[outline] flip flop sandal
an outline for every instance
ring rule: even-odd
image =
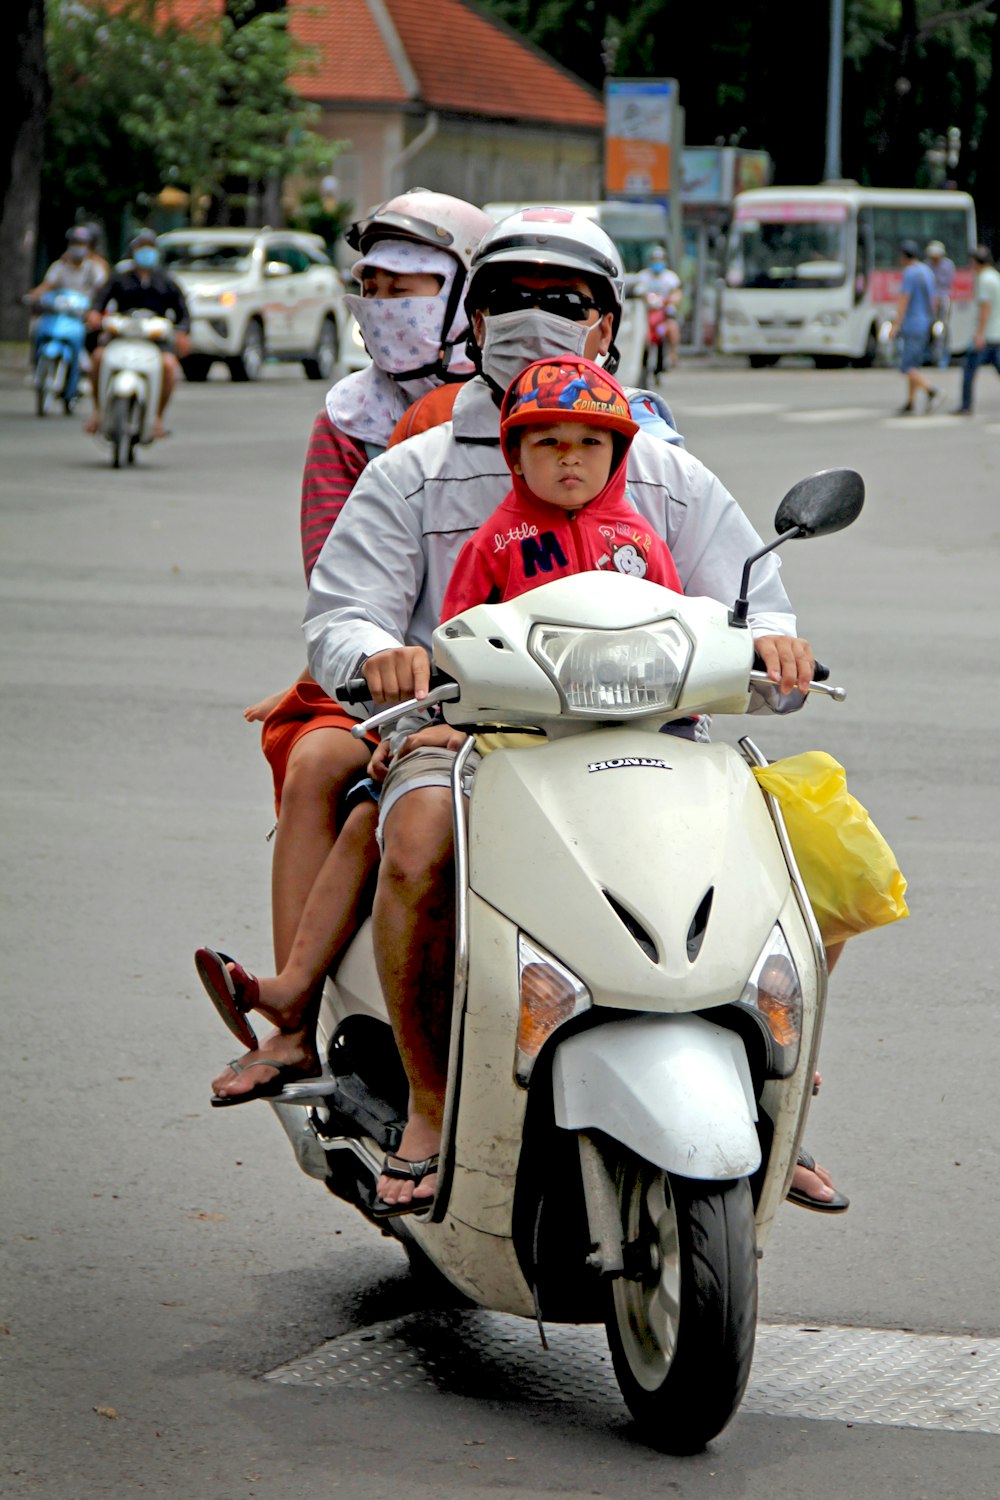
[[[227,1065],[238,1077],[254,1068],[267,1067],[277,1070],[275,1075],[252,1089],[236,1095],[213,1095],[210,1101],[212,1107],[217,1108],[239,1105],[259,1099],[273,1100],[280,1097],[285,1086],[312,1081],[318,1085],[325,1082],[310,1069],[290,1064],[284,1064],[274,1059],[260,1057],[246,1063],[234,1059]],[[312,1097],[303,1089],[287,1102],[303,1104],[312,1103]],[[315,1097],[317,1101],[325,1092],[318,1088]]]
[[[381,1170],[383,1175],[412,1182],[417,1185],[439,1169],[439,1154],[435,1153],[426,1159],[413,1161],[391,1154],[384,1156]],[[434,1197],[411,1200],[404,1204],[389,1203],[376,1196],[370,1204],[370,1212],[375,1219],[386,1219],[430,1210],[434,1203]]]
[[[825,1201],[814,1198],[799,1189],[791,1188],[787,1194],[787,1201],[817,1212],[834,1213],[843,1213],[849,1208],[850,1200],[835,1189],[833,1198]],[[816,1165],[814,1158],[807,1152],[802,1149],[797,1156],[797,1164],[811,1171],[815,1171]]]
[[[227,954],[201,947],[195,954],[196,969],[203,985],[218,1013],[228,1028],[247,1050],[256,1050],[259,1044],[256,1034],[246,1019],[246,1013],[259,1004],[259,985],[257,979]],[[227,967],[228,963],[235,964],[231,972]]]

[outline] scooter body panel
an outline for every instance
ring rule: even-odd
[[[478,770],[470,808],[470,886],[567,966],[589,987],[595,1005],[641,1010],[690,1011],[737,999],[787,897],[791,879],[759,788],[740,754],[725,744],[706,745],[629,726],[570,736],[524,750],[498,750],[486,757]],[[650,942],[641,946],[635,924]]]
[[[162,380],[162,354],[155,341],[125,336],[113,339],[105,349],[100,368],[101,409],[106,423],[110,414],[111,404],[117,396],[139,400],[142,410],[142,422],[138,438],[141,443],[151,442]]]
[[[576,1034],[558,1045],[553,1065],[553,1092],[556,1124],[572,1131],[599,1130],[665,1171],[700,1180],[727,1180],[750,1175],[761,1164],[753,1086],[742,1039],[735,1033],[692,1014],[626,1018]]]

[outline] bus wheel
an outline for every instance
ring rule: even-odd
[[[779,361],[780,356],[776,355],[752,354],[747,357],[750,369],[757,369],[772,368],[777,366]]]
[[[877,328],[873,325],[869,330],[864,350],[861,356],[852,361],[856,368],[871,368],[875,361],[878,350]]]
[[[847,367],[850,362],[846,356],[836,355],[816,354],[814,358],[815,369],[824,370],[841,369]]]

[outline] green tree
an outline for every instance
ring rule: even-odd
[[[316,111],[290,89],[289,76],[308,67],[310,60],[288,33],[285,14],[274,10],[246,16],[241,7],[187,28],[161,16],[155,0],[128,0],[112,9],[63,1],[52,6],[48,46],[53,89],[45,173],[47,202],[60,223],[82,212],[106,220],[112,253],[120,248],[122,221],[128,212],[142,212],[165,183],[188,191],[195,221],[216,220],[227,213],[227,188],[237,179],[245,189],[239,217],[253,218],[262,212],[268,189],[290,174],[307,173],[321,161],[328,162],[339,147],[312,131]],[[272,190],[269,217],[275,218]]]

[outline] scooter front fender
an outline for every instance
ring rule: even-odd
[[[578,1132],[598,1129],[659,1168],[683,1177],[704,1180],[727,1180],[751,1175],[761,1163],[761,1152],[755,1122],[757,1114],[751,1077],[742,1041],[734,1032],[692,1014],[630,1017],[578,1033],[558,1044],[552,1071],[555,1120],[560,1127]]]
[[[114,374],[110,383],[110,394],[111,398],[120,397],[130,398],[132,397],[143,398],[145,393],[145,379],[139,372],[129,369],[117,369]]]

